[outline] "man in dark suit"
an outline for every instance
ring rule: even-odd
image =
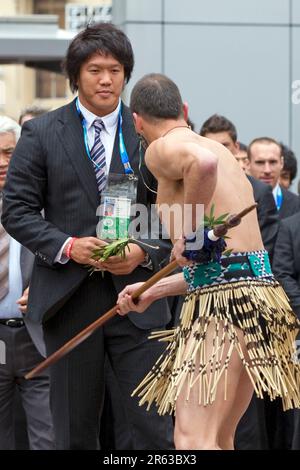
[[[300,212],[299,212],[281,221],[280,224],[275,247],[275,252],[273,264],[273,269],[277,279],[282,285],[289,298],[294,311],[300,320],[300,236],[299,232],[300,222]]]
[[[246,174],[252,186],[255,200],[258,204],[257,211],[258,220],[265,249],[268,251],[271,260],[272,260],[274,245],[278,229],[278,217],[275,204],[272,195],[271,188],[267,185]],[[228,148],[238,161],[244,171],[248,168],[248,165],[244,159],[240,159],[239,154],[239,143],[237,139],[237,130],[233,123],[225,117],[217,114],[214,114],[203,123],[199,134],[216,141]]]
[[[297,159],[293,150],[286,145],[280,142],[281,149],[284,163],[281,171],[279,181],[280,186],[286,189],[289,189],[297,175],[297,167],[298,169]]]
[[[300,211],[300,197],[279,185],[280,175],[284,165],[283,149],[281,145],[274,139],[267,137],[261,137],[253,140],[248,147],[249,170],[252,175],[261,181],[271,186],[274,200],[277,208],[279,219],[282,220]],[[281,402],[277,400],[270,402],[266,400],[265,407],[267,418],[269,441],[269,448],[274,449],[287,449],[291,447],[291,416],[293,412],[283,413]],[[274,250],[274,258],[278,259],[278,245],[277,241]]]
[[[132,244],[125,258],[113,257],[104,264],[91,258],[94,250],[104,245],[104,241],[96,237],[97,213],[104,182],[111,173],[124,174],[129,165],[139,179],[137,189],[137,202],[148,207],[154,200],[154,194],[146,188],[155,189],[155,180],[139,159],[139,146],[130,111],[120,100],[124,84],[129,80],[133,66],[133,53],[128,38],[111,24],[96,24],[79,33],[70,44],[64,65],[73,91],[78,90],[78,98],[68,105],[24,124],[21,138],[12,158],[4,194],[4,211],[2,219],[7,230],[36,255],[29,297],[29,315],[32,320],[43,323],[47,352],[51,354],[77,333],[116,303],[118,293],[126,284],[149,278],[159,267],[162,260],[170,253],[170,243],[163,240],[147,240],[148,246]],[[127,318],[115,317],[59,362],[51,368],[51,402],[58,449],[96,449],[98,445],[99,424],[104,394],[104,359],[107,354],[117,378],[135,449],[167,449],[173,447],[173,425],[170,417],[159,417],[154,409],[147,412],[129,395],[166,346],[148,339],[151,330],[164,327],[170,320],[170,314],[166,301],[161,301],[145,315],[133,313]],[[86,265],[104,270],[104,276],[98,272],[89,277]],[[124,161],[124,146],[129,157],[129,162]],[[39,213],[43,208],[45,215],[44,220]],[[160,245],[160,250],[153,249],[153,245]]]
[[[271,186],[275,203],[278,211],[279,219],[283,219],[292,215],[299,211],[300,211],[300,198],[299,196],[284,188],[279,184],[280,174],[284,164],[281,145],[274,139],[267,137],[261,137],[253,140],[248,147],[249,171],[252,176]]]
[[[269,186],[249,175],[246,175],[252,185],[254,196],[254,198],[258,205],[257,208],[257,214],[262,237],[264,245],[269,254],[271,262],[272,262],[274,251],[274,244],[276,240],[278,229],[278,216],[271,189]]]
[[[300,211],[300,197],[292,192],[284,188],[281,188],[282,194],[282,204],[279,210],[279,219],[281,220],[291,216]]]
[[[25,314],[28,294],[28,287],[34,259],[33,255],[7,234],[0,222],[0,344],[5,345],[4,356],[0,358],[0,449],[5,450],[17,449],[19,443],[15,440],[16,432],[15,425],[23,410],[18,405],[22,402],[27,420],[27,431],[30,450],[54,450],[53,432],[49,400],[49,378],[48,373],[44,373],[34,379],[26,381],[23,376],[39,363],[43,358],[41,354],[45,354],[42,329],[40,325],[32,323]],[[20,133],[20,128],[16,122],[5,116],[0,116],[0,215],[2,208],[2,191],[5,181],[8,164]],[[19,401],[15,401],[15,392],[18,392]]]
[[[288,217],[281,221],[275,247],[275,251],[273,263],[273,267],[274,273],[277,279],[282,285],[290,300],[292,308],[300,320],[300,238],[299,234],[300,220],[300,212],[296,212],[293,216]],[[284,437],[287,447],[300,450],[300,415],[299,410],[294,410],[286,415],[286,423]],[[298,343],[297,352],[299,361],[299,341]]]

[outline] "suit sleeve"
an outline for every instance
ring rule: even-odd
[[[289,225],[286,218],[286,220],[281,222],[275,247],[273,262],[273,271],[276,278],[282,285],[291,302],[292,306],[299,319],[300,317],[300,285],[298,279],[299,273],[296,268],[295,259],[300,254],[295,252],[295,241],[290,230]]]
[[[159,219],[155,205],[156,201],[156,195],[153,191],[155,191],[157,187],[157,183],[155,179],[148,169],[144,168],[144,181],[151,190],[147,189],[145,185],[145,190],[147,190],[147,202],[148,212],[147,216],[148,220],[147,229],[146,233],[141,233],[140,241],[142,242],[140,245],[143,250],[148,254],[152,262],[153,270],[157,271],[166,265],[169,261],[172,244],[168,234],[164,231]],[[139,240],[137,240],[137,244],[139,244]]]
[[[27,122],[24,126],[21,137],[16,147],[10,163],[5,187],[3,193],[3,206],[2,223],[8,233],[31,251],[43,262],[52,265],[56,255],[68,236],[42,217],[41,212],[45,207],[47,188],[47,155],[43,148],[39,131],[32,120]]]
[[[274,248],[278,231],[279,219],[271,188],[267,188],[261,194],[258,201],[258,206],[257,210],[258,220],[265,249],[268,251],[270,257],[271,263],[273,258]]]

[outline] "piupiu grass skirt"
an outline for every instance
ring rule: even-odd
[[[169,342],[165,351],[142,382],[132,394],[140,396],[140,405],[148,402],[148,409],[152,403],[156,404],[159,414],[174,413],[177,398],[184,386],[187,401],[192,387],[197,386],[200,405],[209,405],[215,401],[219,380],[225,378],[224,399],[227,393],[227,374],[233,352],[237,352],[258,397],[263,398],[264,394],[268,394],[271,400],[281,396],[284,409],[300,407],[300,367],[296,353],[295,340],[299,327],[299,323],[289,304],[288,298],[280,285],[273,277],[267,252],[262,251],[237,253],[222,258],[220,263],[197,264],[184,268],[184,275],[189,287],[181,313],[179,325],[175,329],[155,333],[150,337]],[[237,328],[242,331],[247,353],[243,352]]]

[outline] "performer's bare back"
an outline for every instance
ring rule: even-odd
[[[254,203],[252,186],[232,154],[222,145],[214,141],[198,135],[189,129],[176,127],[165,136],[154,141],[147,150],[145,160],[148,167],[158,181],[157,205],[166,204],[170,205],[177,204],[183,205],[184,199],[183,175],[180,175],[180,168],[184,159],[192,155],[201,161],[205,159],[208,153],[212,153],[218,158],[216,184],[211,197],[205,208],[205,214],[209,214],[212,204],[216,205],[214,211],[216,216],[226,213],[237,213]],[[245,217],[239,226],[230,230],[230,237],[227,241],[227,246],[235,251],[249,251],[262,249],[263,245],[258,224],[256,212],[254,211]],[[203,204],[206,191],[202,183],[194,203]],[[174,227],[169,227],[171,237],[174,241]]]

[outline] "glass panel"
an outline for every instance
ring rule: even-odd
[[[33,5],[33,13],[38,14],[53,14],[58,15],[59,19],[59,27],[61,28],[65,28],[65,8],[66,0],[34,0]]]
[[[63,75],[43,70],[36,70],[36,98],[60,98],[66,96],[66,80]],[[65,8],[66,0],[34,0],[33,5],[33,13],[38,14],[53,14],[58,15],[59,27],[63,29],[65,26]]]

